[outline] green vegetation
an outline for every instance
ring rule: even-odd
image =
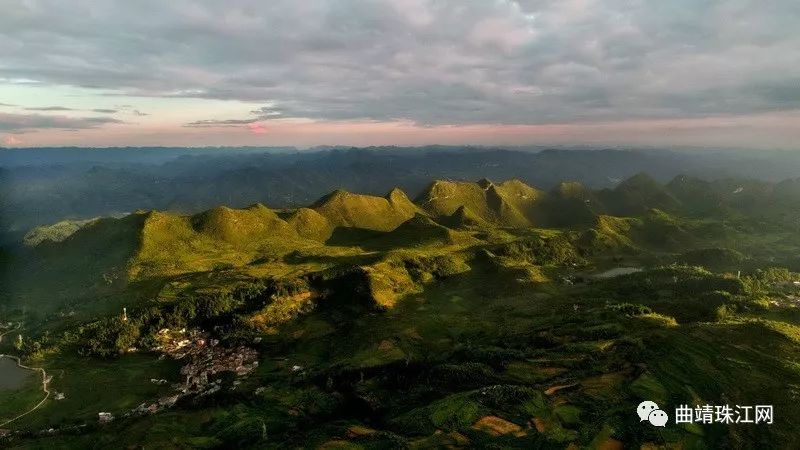
[[[43,239],[25,254],[13,256],[14,289],[3,291],[0,322],[20,322],[23,339],[15,348],[6,339],[1,346],[54,377],[48,387],[66,397],[52,398],[11,427],[22,432],[0,442],[13,448],[59,447],[258,448],[583,448],[649,447],[686,448],[793,447],[792,419],[800,413],[795,397],[800,383],[799,267],[791,262],[800,249],[790,225],[758,228],[773,206],[748,216],[752,201],[717,192],[714,184],[680,177],[664,187],[642,175],[598,193],[575,183],[562,183],[548,193],[517,182],[433,182],[414,203],[398,189],[380,197],[337,191],[305,209],[274,211],[260,204],[242,209],[219,207],[192,216],[153,211],[91,221],[57,239]],[[153,415],[121,417],[124,412],[176,392],[171,384],[183,380],[179,369],[187,362],[162,356],[163,335],[179,329],[201,330],[222,348],[252,347],[259,352],[259,364],[250,375],[218,374],[220,389],[207,395],[189,395],[169,409]],[[634,410],[644,399],[656,401],[670,413],[680,404],[775,404],[775,425],[644,427]],[[29,382],[0,405],[0,418],[25,410],[43,397],[38,387]],[[119,415],[111,424],[96,424],[100,410]]]
[[[384,197],[355,194],[344,191],[336,191],[316,202],[311,208],[324,217],[334,226],[355,228],[378,231],[391,231],[403,222],[414,216],[418,209],[400,189],[394,189]]]
[[[454,221],[464,221],[464,225],[485,222],[508,227],[523,227],[540,223],[539,205],[545,197],[542,192],[527,185],[518,180],[510,180],[497,185],[488,180],[484,179],[476,183],[447,181],[435,181],[417,199],[417,203],[432,216],[453,216]]]
[[[24,244],[28,246],[34,247],[47,241],[52,242],[61,242],[73,234],[82,227],[92,222],[92,220],[66,220],[51,225],[38,227],[35,228],[26,233],[23,239]]]

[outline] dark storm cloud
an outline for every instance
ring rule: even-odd
[[[56,115],[28,114],[12,114],[0,113],[0,131],[5,132],[25,132],[43,129],[49,129],[72,130],[96,128],[108,124],[119,124],[124,122],[116,119],[105,117],[95,117],[79,118]]]
[[[421,124],[528,123],[694,117],[712,114],[743,114],[800,108],[797,92],[800,75],[800,3],[793,0],[715,0],[700,2],[692,0],[440,0],[356,0],[188,1],[108,1],[6,0],[0,18],[0,78],[98,88],[131,95],[245,100],[272,105],[281,117],[304,117],[326,120],[410,120]],[[201,121],[189,126],[210,126],[212,121]]]

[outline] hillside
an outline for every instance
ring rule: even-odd
[[[73,234],[82,227],[92,222],[93,219],[85,220],[69,220],[61,221],[51,225],[44,225],[32,229],[23,236],[23,243],[27,246],[34,247],[46,241],[55,242],[61,242]]]
[[[330,237],[334,227],[328,219],[313,209],[307,208],[302,208],[290,213],[286,219],[287,223],[296,231],[298,235],[304,238],[322,242],[324,242]]]
[[[500,226],[516,228],[529,226],[540,221],[540,205],[544,197],[542,192],[524,184],[518,180],[510,180],[498,185],[485,178],[476,183],[456,181],[437,181],[433,183],[417,197],[416,202],[423,209],[433,216],[440,217],[453,215],[462,207],[471,214],[483,221]]]
[[[298,223],[291,224],[279,218],[277,214],[264,206],[259,204],[243,209],[220,207],[190,216],[155,211],[137,212],[122,218],[107,218],[95,220],[85,224],[57,242],[52,239],[44,239],[33,249],[36,259],[48,273],[47,279],[73,280],[77,286],[85,282],[84,278],[92,278],[91,284],[103,284],[103,279],[114,280],[118,283],[168,275],[208,270],[226,265],[241,266],[260,256],[272,254],[280,255],[294,249],[320,245],[300,235],[295,227]],[[64,288],[74,283],[65,283]]]
[[[666,189],[678,200],[679,200],[687,211],[694,214],[707,215],[721,214],[725,212],[723,205],[723,197],[714,187],[711,182],[690,177],[683,175],[679,175],[672,180],[666,185]]]
[[[365,239],[362,245],[366,248],[400,248],[434,246],[465,245],[478,243],[477,239],[472,238],[469,234],[451,229],[436,222],[426,215],[418,213],[416,215],[391,231],[369,239]]]
[[[610,213],[620,216],[625,216],[641,214],[648,209],[655,208],[670,212],[678,209],[680,204],[666,189],[647,174],[640,173],[622,182],[613,189],[605,189],[598,192],[600,199]]]
[[[590,225],[596,217],[606,211],[596,194],[579,182],[562,182],[552,189],[549,195],[547,206],[548,210],[549,224],[556,227]]]
[[[356,194],[341,190],[336,191],[318,200],[309,207],[325,218],[334,226],[379,231],[390,231],[415,215],[419,210],[400,189],[393,189],[384,197]]]
[[[256,204],[247,208],[239,210],[226,207],[218,207],[193,216],[189,220],[192,227],[196,232],[238,246],[246,246],[252,243],[266,238],[283,239],[294,239],[298,237],[295,230],[273,211],[260,204]]]
[[[245,264],[257,257],[270,254],[279,255],[294,249],[316,244],[300,236],[293,226],[282,219],[273,211],[262,205],[258,204],[244,209],[219,207],[191,216],[184,216],[153,211],[147,213],[141,233],[141,245],[131,267],[131,278],[161,274],[201,271],[228,264],[238,266]]]
[[[448,226],[461,229],[466,228],[485,229],[491,227],[492,225],[466,207],[462,205],[451,215],[443,219]]]

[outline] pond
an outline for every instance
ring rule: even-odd
[[[640,272],[643,270],[641,268],[633,267],[617,267],[594,275],[595,278],[608,278]]]
[[[16,361],[10,358],[4,357],[0,357],[0,390],[14,390],[21,387],[35,375],[34,372],[24,369],[18,367]]]

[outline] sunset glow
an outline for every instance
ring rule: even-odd
[[[352,1],[346,9],[323,1],[251,3],[178,2],[107,2],[5,1],[0,22],[0,136],[4,146],[253,145],[313,145],[532,144],[683,145],[777,148],[793,147],[798,137],[799,88],[790,81],[800,76],[800,35],[788,24],[800,14],[792,2],[776,2],[768,11],[754,2],[696,3],[568,1],[438,2],[423,0]]]

